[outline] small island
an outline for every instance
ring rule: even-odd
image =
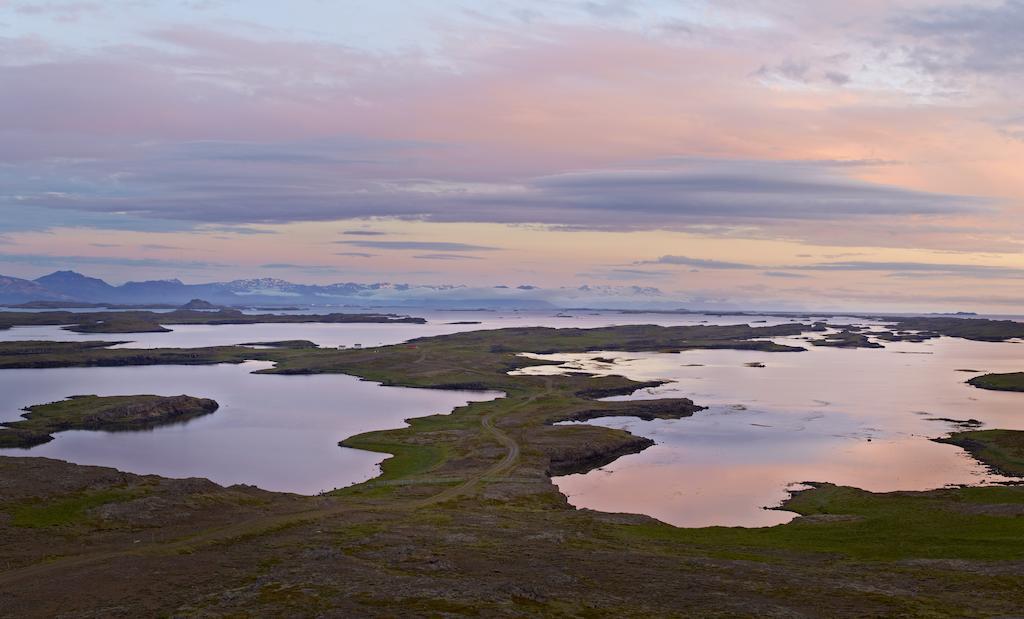
[[[971,378],[967,383],[975,387],[988,390],[1005,391],[1024,392],[1024,372],[1018,372],[1014,373],[994,374],[987,374]]]
[[[184,395],[174,396],[139,395],[102,397],[94,395],[77,395],[61,401],[27,407],[24,419],[0,424],[0,448],[27,448],[51,441],[54,433],[67,430],[87,430],[116,431],[139,430],[184,421],[215,412],[219,406],[216,401]]]
[[[304,349],[314,349],[319,348],[319,345],[309,340],[281,340],[277,341],[251,342],[238,344],[241,346],[260,348]]]
[[[867,335],[855,331],[851,329],[845,329],[838,333],[829,334],[822,338],[811,340],[810,343],[815,346],[823,347],[846,348],[883,348],[884,346],[869,339]]]

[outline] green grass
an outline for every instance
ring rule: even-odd
[[[941,442],[956,445],[966,450],[979,460],[988,466],[1006,475],[1024,477],[1024,431],[993,429],[983,430],[958,432],[952,433],[949,437],[937,440]]]
[[[11,511],[11,524],[18,527],[37,528],[72,525],[86,520],[88,510],[107,504],[125,502],[141,496],[138,491],[116,490],[107,490],[86,493],[43,503],[18,506]]]
[[[373,452],[390,454],[392,455],[381,463],[381,474],[372,481],[389,481],[426,473],[440,465],[446,459],[447,451],[443,446],[423,445],[408,445],[397,443],[351,440],[340,443],[344,446]]]
[[[1021,486],[991,486],[989,487],[968,487],[960,488],[957,492],[958,499],[964,502],[974,504],[998,504],[1002,505],[1013,504],[1024,504],[1024,493]]]
[[[1017,373],[995,374],[987,374],[975,377],[966,382],[976,387],[989,390],[1007,391],[1024,392],[1024,372],[1015,372]]]
[[[1024,487],[1005,487],[944,490],[927,493],[898,493],[876,494],[853,488],[822,485],[812,490],[797,493],[784,508],[807,516],[822,515],[838,517],[834,520],[798,521],[777,527],[750,529],[716,527],[700,529],[681,529],[656,524],[621,527],[624,538],[641,538],[690,543],[713,549],[780,551],[803,551],[834,554],[862,560],[943,559],[1008,560],[1024,557],[1024,518],[1014,514],[990,515],[965,508],[963,504],[1019,504],[1024,502]]]
[[[448,459],[451,451],[450,447],[441,441],[431,444],[411,443],[403,442],[402,437],[411,430],[421,435],[432,432],[461,431],[476,423],[472,415],[465,414],[468,407],[462,407],[448,415],[436,415],[409,420],[410,427],[397,430],[372,432],[351,437],[339,442],[341,446],[392,455],[381,463],[381,475],[371,481],[389,481],[421,475],[437,468]]]

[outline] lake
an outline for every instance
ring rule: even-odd
[[[27,450],[0,450],[0,455],[28,455],[49,457],[82,464],[108,466],[135,473],[177,477],[202,476],[222,484],[248,483],[270,490],[311,494],[364,481],[375,476],[385,455],[338,447],[337,442],[358,433],[402,426],[404,419],[447,412],[470,401],[490,399],[501,394],[383,387],[345,375],[288,376],[252,375],[252,371],[271,366],[266,362],[250,362],[239,365],[0,370],[0,421],[17,420],[21,408],[81,394],[114,395],[151,393],[161,395],[185,394],[216,399],[222,407],[215,413],[180,425],[166,426],[143,432],[104,432],[74,431],[58,433],[55,441]],[[396,344],[415,338],[471,330],[521,326],[605,326],[635,322],[639,316],[613,312],[556,315],[552,312],[452,312],[425,312],[428,324],[324,324],[176,325],[167,333],[101,335],[72,333],[57,326],[14,328],[0,332],[0,340],[132,340],[125,348],[195,347],[294,339],[311,340],[323,346]],[[699,324],[709,316],[652,314],[640,316],[641,321],[665,324]],[[732,325],[750,319],[744,317],[716,317]]]
[[[929,489],[951,484],[977,484],[1005,479],[989,472],[959,448],[929,441],[958,428],[952,420],[978,419],[990,428],[1024,429],[1024,394],[978,390],[963,382],[975,374],[957,370],[969,369],[998,372],[1020,371],[1024,345],[941,338],[920,344],[894,343],[883,349],[847,349],[817,348],[801,353],[765,353],[750,351],[688,351],[677,354],[611,352],[530,356],[565,362],[561,367],[539,366],[520,371],[532,375],[572,371],[624,375],[637,380],[670,380],[670,384],[633,394],[633,398],[688,397],[709,409],[686,419],[645,421],[629,418],[597,419],[589,423],[624,429],[656,440],[656,446],[589,473],[555,479],[573,505],[606,511],[643,513],[680,526],[766,526],[789,521],[795,514],[762,509],[780,504],[793,484],[808,481],[831,482],[878,492]],[[592,361],[594,357],[615,358],[612,364]],[[800,344],[798,339],[774,338],[778,342]],[[745,365],[764,362],[764,369]]]
[[[449,412],[469,402],[493,399],[503,394],[385,387],[345,375],[288,376],[250,374],[256,370],[271,367],[268,362],[248,362],[236,365],[0,370],[0,420],[16,420],[20,408],[80,394],[113,395],[133,394],[188,395],[213,398],[222,405],[215,413],[183,423],[139,432],[70,431],[57,433],[55,441],[26,450],[0,450],[0,455],[43,456],[82,464],[107,466],[139,474],[157,474],[173,478],[204,477],[224,485],[247,483],[269,490],[313,494],[373,478],[378,472],[378,465],[387,455],[339,447],[337,441],[365,431],[402,427],[406,418]]]
[[[751,351],[689,351],[677,354],[605,352],[543,356],[564,365],[524,369],[528,373],[575,371],[625,375],[638,380],[668,379],[669,385],[631,395],[635,398],[688,397],[710,409],[687,419],[647,421],[625,418],[590,421],[654,438],[656,446],[590,473],[555,479],[574,505],[609,511],[644,513],[680,526],[765,526],[788,521],[794,514],[762,508],[780,504],[795,483],[822,480],[876,491],[928,489],[950,484],[999,481],[962,450],[928,440],[957,428],[953,420],[978,419],[989,427],[1024,429],[1024,395],[987,392],[963,384],[973,374],[957,370],[1019,371],[1024,350],[1019,344],[974,342],[942,338],[923,343],[893,343],[880,350],[815,348],[803,353],[763,353]],[[80,394],[116,395],[132,393],[185,394],[216,399],[222,406],[216,413],[184,424],[131,433],[63,432],[53,442],[28,450],[3,451],[5,455],[36,455],[171,477],[201,476],[223,484],[248,483],[267,489],[311,494],[370,479],[384,455],[338,447],[337,442],[356,433],[401,426],[407,418],[447,412],[468,402],[500,395],[386,387],[342,375],[284,376],[250,374],[268,363],[252,362],[239,365],[0,370],[0,420],[15,420],[21,407]],[[595,312],[429,312],[427,324],[298,324],[173,326],[170,333],[95,336],[76,334],[54,327],[29,327],[0,331],[0,339],[132,339],[128,347],[190,347],[305,338],[324,346],[393,344],[424,336],[516,326],[595,327],[623,324],[735,324],[763,320],[767,326],[791,321],[784,318]],[[807,344],[797,338],[774,338],[781,343]],[[829,319],[833,324],[866,322],[858,319]],[[612,365],[593,362],[594,357],[614,358]]]

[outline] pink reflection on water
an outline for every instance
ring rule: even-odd
[[[566,365],[529,368],[524,373],[541,374],[580,368],[598,374],[623,374],[638,380],[671,379],[667,386],[634,394],[634,398],[689,397],[710,408],[688,419],[645,421],[620,417],[590,422],[625,429],[654,439],[658,444],[640,454],[623,458],[596,472],[559,478],[556,482],[576,506],[616,512],[644,513],[679,526],[768,526],[788,521],[795,514],[762,509],[780,504],[791,484],[807,481],[832,482],[878,492],[929,489],[951,484],[979,484],[1006,479],[992,474],[959,448],[930,441],[958,428],[953,420],[977,419],[989,427],[1024,429],[1024,395],[977,390],[963,382],[975,373],[959,371],[966,369],[1000,372],[1021,370],[1021,346],[943,339],[921,344],[898,343],[881,350],[814,349],[803,353],[770,354],[747,351],[690,351],[678,354],[610,353],[547,356]],[[616,358],[615,364],[594,363],[596,356]],[[746,367],[753,362],[765,363],[765,368]]]

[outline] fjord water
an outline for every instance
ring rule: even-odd
[[[633,394],[633,398],[688,397],[710,409],[680,420],[605,419],[588,422],[627,430],[654,439],[657,445],[586,474],[555,479],[573,505],[605,511],[643,513],[680,526],[766,526],[791,520],[793,513],[762,509],[780,504],[791,485],[806,481],[829,482],[877,492],[934,489],[949,484],[977,484],[1004,479],[989,472],[960,448],[930,441],[958,428],[952,420],[976,419],[989,428],[1024,429],[1024,394],[986,391],[964,384],[974,374],[959,370],[1021,371],[1024,346],[1013,343],[988,343],[942,338],[928,342],[887,344],[885,349],[844,349],[816,348],[800,353],[766,353],[747,351],[690,351],[674,354],[608,352],[582,355],[544,355],[539,358],[564,360],[562,367],[538,366],[522,371],[527,374],[582,370],[598,374],[621,374],[637,380],[668,380],[670,384]],[[616,363],[595,362],[593,357],[614,358]],[[779,342],[800,344],[798,339],[776,338]],[[767,367],[748,367],[761,362]]]
[[[270,490],[313,494],[373,478],[386,455],[339,447],[337,441],[368,430],[401,427],[406,418],[446,413],[468,402],[498,398],[501,393],[463,392],[385,387],[344,375],[287,376],[250,374],[255,370],[271,367],[267,362],[248,362],[238,365],[0,370],[0,420],[15,420],[24,406],[57,400],[76,394],[117,395],[129,394],[188,395],[213,398],[222,405],[215,413],[183,423],[144,431],[120,432],[72,431],[57,433],[54,441],[28,450],[0,450],[0,455],[49,457],[81,464],[107,466],[138,474],[157,474],[168,477],[204,477],[225,485],[244,483]]]

